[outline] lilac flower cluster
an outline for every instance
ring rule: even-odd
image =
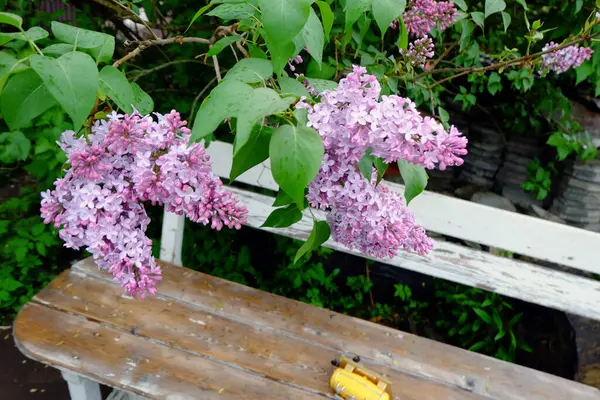
[[[246,220],[247,208],[238,205],[231,192],[224,190],[218,177],[212,173],[210,160],[202,144],[194,144],[188,147],[190,132],[176,111],[163,115],[157,114],[157,122],[151,116],[113,114],[106,120],[97,120],[86,137],[76,137],[73,131],[67,131],[62,134],[59,144],[66,153],[71,166],[64,177],[56,181],[54,190],[42,193],[41,213],[45,223],[53,223],[56,228],[62,228],[58,234],[68,248],[87,247],[100,268],[111,273],[129,295],[154,294],[156,282],[161,279],[161,271],[152,255],[151,240],[144,234],[150,221],[141,202],[150,201],[154,204],[164,204],[168,210],[180,215],[185,214],[190,220],[204,224],[211,223],[212,228],[219,230],[225,227],[239,229]]]
[[[385,159],[387,163],[404,160],[432,169],[437,166],[442,170],[451,165],[461,165],[463,161],[460,157],[466,154],[467,141],[454,126],[448,132],[431,117],[423,118],[411,100],[394,95],[380,97],[381,88],[375,76],[366,74],[366,68],[354,66],[353,72],[340,81],[338,88],[321,93],[321,102],[313,106],[301,100],[296,107],[308,109],[308,125],[317,130],[324,142],[325,153],[319,173],[310,185],[307,198],[312,206],[330,210],[327,217],[334,239],[350,248],[355,248],[371,256],[382,258],[395,256],[400,248],[423,255],[432,249],[432,242],[426,235],[423,228],[415,223],[413,214],[407,209],[401,196],[376,183],[376,170],[370,182],[359,172],[357,164],[370,148],[372,155]]]
[[[304,60],[303,60],[302,56],[298,55],[293,59],[289,59],[288,62],[288,64],[290,71],[294,72],[295,70],[295,66],[294,64],[298,65],[303,63]]]
[[[456,9],[452,1],[416,0],[411,0],[404,14],[404,20],[406,27],[408,33],[420,37],[427,35],[434,26],[438,24],[440,32],[444,30],[454,22],[456,17]]]
[[[424,37],[417,39],[409,44],[408,50],[400,49],[400,54],[405,56],[407,62],[413,65],[417,65],[424,69],[427,60],[433,57],[434,53],[434,45],[432,40],[429,36],[424,36]]]
[[[565,72],[571,68],[575,68],[582,64],[585,61],[590,59],[593,53],[593,49],[586,47],[569,46],[558,50],[542,55],[541,66],[544,69],[552,70],[559,74]],[[545,45],[542,50],[547,51],[559,46],[559,45],[553,42],[550,42]]]

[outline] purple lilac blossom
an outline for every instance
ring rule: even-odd
[[[239,205],[231,192],[223,189],[221,181],[211,170],[210,160],[202,144],[197,143],[188,147],[190,132],[176,111],[164,115],[156,114],[157,120],[135,113],[128,115],[113,113],[105,120],[96,121],[87,137],[76,137],[73,131],[65,131],[58,143],[67,155],[71,167],[63,178],[56,180],[54,190],[42,192],[41,213],[45,223],[53,223],[66,247],[77,249],[86,246],[100,268],[112,274],[129,295],[144,297],[145,293],[156,294],[156,281],[161,280],[161,269],[152,255],[151,241],[145,233],[150,220],[141,202],[146,201],[167,206],[167,210],[189,218],[218,230],[224,227],[239,229],[246,220],[247,209]]]
[[[400,248],[423,255],[432,249],[433,243],[426,235],[424,229],[415,223],[413,214],[406,206],[402,197],[381,185],[376,185],[376,170],[370,183],[360,172],[357,165],[369,147],[374,156],[382,158],[388,163],[404,159],[429,169],[437,167],[442,170],[448,166],[461,165],[463,161],[460,157],[466,154],[467,141],[453,125],[448,132],[432,118],[421,116],[411,100],[394,95],[380,97],[381,88],[375,76],[366,74],[366,68],[354,66],[353,72],[341,80],[337,89],[320,93],[320,103],[313,105],[301,100],[296,107],[308,109],[308,125],[317,130],[324,142],[325,154],[318,174],[310,185],[307,197],[312,207],[329,210],[327,218],[334,239],[348,247],[378,258],[394,257]]]
[[[582,64],[585,61],[590,59],[593,53],[593,49],[586,47],[577,47],[573,45],[542,55],[541,66],[542,68],[554,71],[558,74],[565,72],[571,68],[575,68]],[[550,42],[545,45],[542,50],[547,51],[559,46],[559,45],[553,42]]]
[[[424,37],[417,39],[413,42],[410,43],[408,49],[400,49],[400,54],[404,56],[407,62],[414,66],[417,65],[424,69],[426,61],[434,56],[434,45],[432,40],[430,37],[424,36]]]
[[[437,23],[440,31],[443,31],[455,21],[457,11],[452,1],[416,0],[411,0],[403,16],[406,28],[408,33],[418,37],[426,36],[430,31]]]

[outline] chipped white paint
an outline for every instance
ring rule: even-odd
[[[200,325],[206,325],[206,323],[204,321],[192,319],[193,318],[189,318],[189,321]]]
[[[67,382],[71,400],[101,400],[100,387],[98,383],[82,376],[66,370],[61,370],[62,377]]]
[[[184,216],[179,216],[173,213],[168,212],[165,210],[164,212],[161,237],[160,259],[173,264],[181,266],[182,262],[181,256],[182,250],[183,236],[185,220]]]
[[[434,250],[427,256],[419,256],[415,254],[402,252],[392,259],[384,260],[387,264],[475,287],[583,316],[600,320],[600,281],[589,279],[516,260],[502,257],[451,243],[434,240]],[[287,228],[260,228],[265,218],[271,211],[272,197],[262,195],[235,188],[230,188],[248,209],[248,226],[265,230],[284,236],[305,240],[312,230],[312,219],[306,216],[296,224]],[[323,246],[359,256],[364,256],[360,252],[351,250],[330,239]],[[318,219],[324,219],[324,212],[317,210],[312,211]]]
[[[553,262],[589,272],[600,273],[600,265],[597,261],[595,252],[590,250],[600,246],[600,234],[593,232],[524,215],[510,212],[427,191],[426,191],[411,202],[410,207],[414,212],[416,218],[427,230],[470,241]],[[231,168],[232,156],[232,144],[217,141],[210,144],[208,151],[212,160],[215,173],[222,177],[228,177]],[[240,182],[276,191],[278,187],[270,172],[270,165],[268,161],[251,169],[235,180]],[[404,189],[402,185],[386,182],[386,186],[395,191],[403,193]]]

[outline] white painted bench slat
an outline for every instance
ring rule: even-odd
[[[417,220],[426,230],[486,245],[589,272],[600,274],[600,265],[597,261],[596,248],[600,247],[600,234],[585,230],[524,215],[510,212],[427,191],[426,191],[409,204]],[[210,144],[208,151],[212,160],[215,173],[223,178],[227,178],[231,169],[232,157],[232,145],[224,142],[216,141]],[[278,187],[270,172],[269,160],[242,174],[236,181],[276,191]],[[404,186],[386,181],[386,184],[390,189],[403,193]]]

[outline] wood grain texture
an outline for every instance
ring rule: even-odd
[[[324,395],[331,395],[328,382],[334,368],[329,362],[339,356],[339,352],[315,343],[296,339],[272,329],[267,329],[245,320],[219,315],[167,297],[159,296],[141,301],[122,295],[122,290],[117,284],[74,272],[61,275],[36,297],[37,302],[75,314],[124,331],[134,332],[138,336],[152,339],[194,355],[198,355],[236,365],[276,381],[284,382]],[[364,365],[394,381],[396,399],[409,400],[465,399],[476,400],[484,398],[444,384],[413,376],[363,360]]]
[[[334,353],[359,354],[367,363],[379,367],[389,375],[395,372],[443,383],[462,389],[466,396],[468,392],[495,399],[525,399],[530,400],[563,399],[600,399],[600,390],[537,371],[525,368],[405,333],[366,321],[350,317],[185,269],[163,264],[164,279],[158,284],[159,299],[173,305],[177,303],[198,312],[194,321],[207,322],[208,314],[245,325],[244,332],[250,332],[254,329],[316,346],[326,355]],[[108,281],[107,275],[99,272],[91,260],[86,259],[73,266],[74,271]],[[290,361],[282,362],[282,373],[288,373],[292,367]],[[86,295],[86,301],[72,312],[80,314],[89,302]],[[46,288],[36,297],[36,301],[46,301]],[[199,324],[197,335],[208,325]],[[126,308],[120,307],[121,312],[127,313]],[[286,360],[281,354],[277,354],[279,359]],[[154,317],[149,316],[148,325]],[[428,398],[419,395],[417,399]],[[73,290],[74,285],[67,289]]]
[[[15,323],[15,339],[19,348],[25,355],[48,364],[81,374],[111,386],[124,389],[151,399],[181,400],[196,399],[320,399],[324,397],[250,373],[239,368],[190,354],[163,344],[103,325],[38,304],[28,303],[21,311]]]
[[[402,252],[393,259],[386,259],[385,263],[391,265],[493,292],[590,318],[600,320],[600,281],[586,278],[521,261],[498,256],[452,243],[434,240],[434,249],[429,255],[425,256]],[[230,188],[248,209],[248,226],[272,232],[277,234],[302,240],[306,240],[312,229],[312,217],[306,214],[302,220],[290,227],[284,228],[261,228],[262,223],[273,209],[271,205],[274,198],[236,188]],[[350,250],[341,244],[330,239],[323,245],[336,250],[364,257],[361,252]],[[319,210],[311,210],[318,219],[325,219],[325,214]]]
[[[600,233],[593,232],[524,215],[510,212],[427,191],[411,201],[410,207],[419,223],[427,230],[525,255],[575,268],[584,271],[600,273],[600,267],[595,252],[589,250],[600,247]],[[232,144],[216,141],[211,143],[207,150],[211,157],[215,173],[225,179],[229,176],[232,160]],[[242,174],[236,181],[276,191],[278,187],[271,174],[269,160]],[[403,185],[385,182],[390,189],[401,193],[405,192]]]

